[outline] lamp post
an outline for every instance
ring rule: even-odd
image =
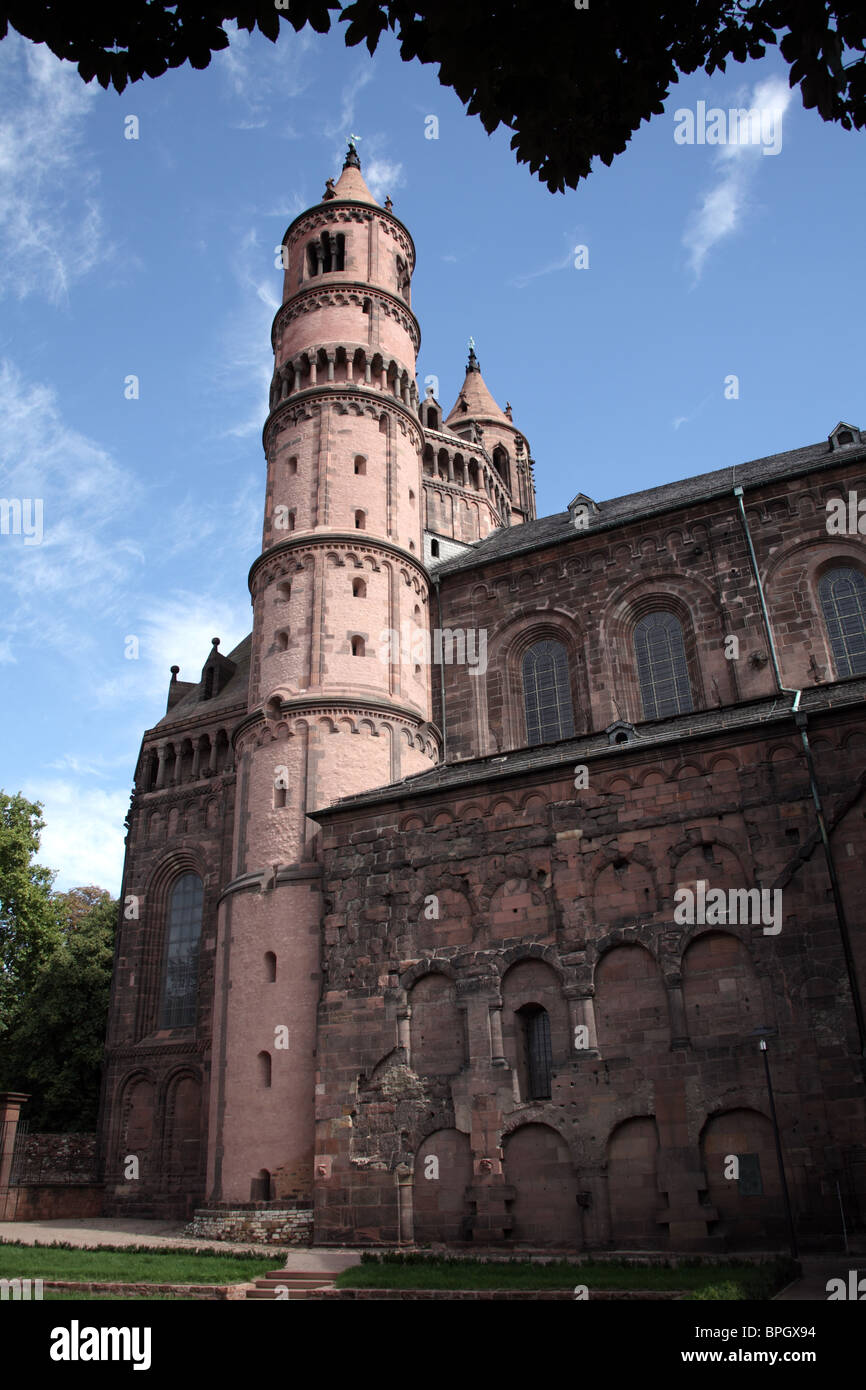
[[[781,1141],[777,1118],[768,1057],[767,1038],[779,1036],[777,1028],[759,1027],[747,1036],[759,1038],[759,1047],[763,1057],[771,1120],[773,1128],[779,1173],[788,1228],[792,1260],[797,1261],[799,1257],[792,1211],[784,1166]]]

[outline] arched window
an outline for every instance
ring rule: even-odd
[[[195,1025],[198,976],[198,960],[203,898],[203,882],[195,873],[186,873],[175,882],[169,898],[167,930],[167,944],[160,1024],[160,1028],[189,1027]]]
[[[264,954],[265,982],[276,982],[277,959],[274,952],[269,951]]]
[[[682,628],[677,618],[670,612],[654,612],[641,619],[634,629],[634,642],[644,719],[656,719],[691,711],[693,707]]]
[[[549,1017],[546,1010],[538,1005],[527,1005],[518,1011],[518,1017],[522,1026],[528,1081],[528,1100],[546,1099],[551,1097],[551,1080],[552,1058]]]
[[[354,464],[354,475],[366,475],[366,459],[362,456],[356,456]]]
[[[277,596],[282,601],[288,601],[291,597],[291,581],[283,580],[277,586]]]
[[[353,636],[351,639],[351,654],[355,657],[363,657],[365,654],[365,644],[364,639],[360,636]]]
[[[288,630],[283,629],[276,633],[275,641],[277,650],[282,651],[286,651],[288,648],[290,636]]]
[[[575,733],[566,648],[561,643],[551,640],[544,640],[534,644],[524,655],[522,666],[527,735],[527,744],[533,745],[570,737]]]
[[[366,584],[364,580],[360,578],[356,578],[352,580],[352,592],[353,596],[362,598],[366,597]]]
[[[354,518],[355,529],[366,529],[366,516],[364,511],[359,509],[355,511]]]
[[[259,1084],[263,1087],[268,1088],[272,1085],[271,1077],[272,1073],[271,1056],[267,1051],[263,1051],[258,1054],[258,1068]]]
[[[819,594],[838,678],[866,673],[866,579],[861,572],[850,567],[840,567],[826,572],[819,582]]]
[[[287,468],[288,475],[293,476],[297,474],[298,464],[296,456],[292,456],[288,461]]]

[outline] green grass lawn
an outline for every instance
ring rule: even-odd
[[[282,1256],[276,1253],[264,1257],[229,1254],[196,1253],[192,1251],[145,1251],[129,1249],[102,1248],[91,1250],[58,1246],[29,1246],[0,1243],[0,1278],[23,1277],[88,1282],[228,1284],[253,1281],[268,1271],[282,1266]]]
[[[493,1289],[572,1290],[578,1285],[586,1285],[591,1299],[593,1290],[627,1290],[688,1291],[691,1298],[768,1299],[792,1278],[788,1262],[777,1261],[759,1266],[734,1261],[726,1264],[683,1263],[675,1268],[662,1264],[636,1264],[625,1261],[572,1264],[562,1261],[541,1264],[518,1260],[492,1263],[470,1260],[375,1256],[365,1255],[362,1264],[343,1271],[335,1281],[340,1288],[446,1289]]]

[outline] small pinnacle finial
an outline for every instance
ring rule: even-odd
[[[505,410],[505,414],[510,421],[512,418],[512,409],[510,401],[506,401]]]
[[[468,341],[469,351],[469,355],[467,367],[467,371],[480,371],[480,365],[476,356],[475,349],[475,342],[474,337],[470,337]]]
[[[393,205],[390,195],[386,196],[384,207],[386,211],[391,212]]]
[[[219,647],[220,643],[220,638],[215,636],[212,640],[212,646],[215,650]]]
[[[333,178],[328,178],[326,181],[326,189],[322,200],[325,201],[337,197],[334,185],[335,182]]]
[[[179,673],[180,669],[179,665],[172,665],[170,669],[172,677],[172,682],[175,682]]]
[[[348,137],[348,149],[343,168],[354,167],[360,169],[360,162],[356,146],[361,137],[351,133]]]

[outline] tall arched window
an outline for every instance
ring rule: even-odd
[[[195,1025],[197,994],[199,942],[200,938],[203,896],[202,880],[195,873],[186,873],[175,882],[169,898],[165,968],[160,1024],[162,1028],[187,1027]]]
[[[518,1013],[522,1026],[528,1081],[528,1099],[545,1099],[551,1096],[552,1055],[549,1016],[546,1010],[538,1005],[525,1005]]]
[[[644,719],[656,719],[691,711],[693,707],[682,628],[677,618],[670,612],[654,612],[641,619],[634,629],[634,642]]]
[[[841,567],[826,572],[819,583],[819,594],[838,678],[866,673],[866,579],[861,572],[850,567]]]
[[[549,639],[534,643],[524,655],[522,666],[528,744],[532,745],[567,738],[575,733],[566,648],[560,643]]]

